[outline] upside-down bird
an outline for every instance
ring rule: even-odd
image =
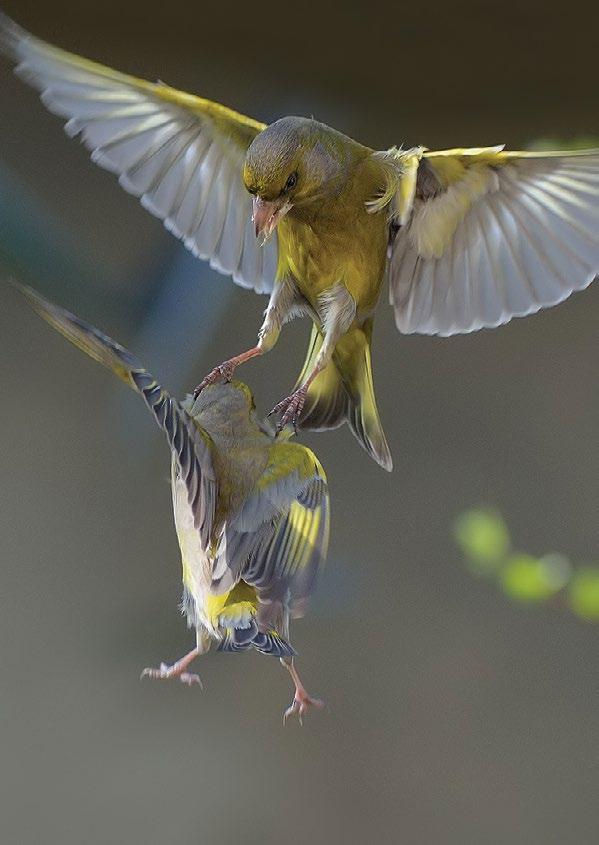
[[[599,270],[599,150],[548,153],[507,151],[501,146],[433,151],[421,147],[376,151],[315,120],[286,116],[268,126],[209,100],[126,75],[43,43],[3,16],[0,20],[0,47],[17,64],[17,73],[40,92],[47,109],[65,118],[68,135],[81,137],[96,163],[116,173],[122,186],[134,195],[196,254],[243,286],[271,295],[256,345],[216,367],[197,388],[231,376],[238,365],[273,348],[284,323],[303,313],[314,321],[307,357],[293,392],[275,407],[281,427],[290,421],[311,429],[333,429],[346,421],[367,452],[385,469],[392,469],[391,456],[379,418],[372,381],[370,349],[374,311],[386,278],[399,331],[447,336],[496,326],[559,302],[590,283]]]
[[[310,705],[323,706],[321,701],[310,696],[302,684],[294,664],[295,652],[289,641],[289,620],[303,615],[319,569],[327,554],[329,530],[329,499],[325,474],[319,461],[307,447],[276,437],[256,419],[252,394],[247,386],[238,381],[210,386],[195,399],[190,395],[182,403],[171,397],[126,349],[66,310],[46,300],[30,288],[18,286],[36,312],[77,347],[108,368],[141,396],[167,439],[171,452],[172,497],[176,530],[181,551],[184,587],[182,609],[196,633],[196,647],[173,664],[147,669],[141,675],[163,679],[178,678],[189,685],[200,682],[199,676],[188,672],[190,664],[216,641],[219,650],[231,652],[251,649],[278,657],[289,671],[296,687],[293,702],[284,714],[303,716]]]

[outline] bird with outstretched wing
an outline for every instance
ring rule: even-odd
[[[96,163],[109,170],[196,255],[241,285],[271,296],[256,345],[215,367],[196,389],[230,378],[238,365],[273,348],[284,322],[304,313],[314,322],[307,357],[293,392],[274,407],[281,427],[290,422],[317,431],[347,423],[363,447],[383,468],[392,469],[392,459],[378,414],[373,384],[370,350],[374,311],[386,278],[399,331],[447,336],[495,326],[555,304],[589,285],[599,270],[599,151],[561,152],[509,152],[500,147],[430,151],[422,147],[376,151],[311,118],[285,117],[268,126],[206,99],[115,71],[42,42],[1,14],[0,48],[16,65],[16,73],[38,90],[47,109],[66,119],[67,134],[81,137]]]

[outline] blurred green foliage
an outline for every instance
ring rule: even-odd
[[[532,151],[570,150],[589,149],[599,149],[599,138],[595,136],[580,136],[568,139],[550,137],[545,137],[537,139],[533,142],[527,145],[527,148]]]
[[[599,564],[574,567],[566,555],[555,552],[539,556],[514,550],[506,524],[500,513],[492,509],[469,509],[458,516],[454,525],[454,537],[464,556],[464,563],[471,572],[478,576],[493,579],[501,590],[512,600],[524,604],[540,604],[553,600],[563,603],[583,620],[599,622]]]
[[[466,560],[469,568],[481,575],[492,574],[501,564],[510,549],[510,540],[508,530],[501,516],[496,511],[476,510],[469,510],[458,517],[455,524],[454,531],[458,544],[466,554]]]
[[[568,603],[572,610],[578,615],[585,619],[592,621],[599,621],[599,567],[593,566],[586,566],[580,568],[573,576],[568,587]]]

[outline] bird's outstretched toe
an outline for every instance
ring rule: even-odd
[[[292,716],[297,715],[301,726],[303,724],[303,718],[311,706],[321,710],[324,706],[324,702],[320,699],[314,698],[308,694],[305,690],[298,690],[295,694],[292,703],[285,711],[283,715],[283,722],[286,723],[288,718]]]
[[[191,673],[183,672],[179,677],[180,682],[190,687],[196,685],[203,689],[203,684],[199,675],[195,673]]]
[[[304,406],[307,393],[307,388],[302,386],[281,401],[270,411],[269,416],[281,414],[280,418],[277,424],[277,433],[283,430],[290,422],[296,430]]]
[[[198,396],[203,389],[208,386],[220,382],[230,382],[233,376],[235,369],[235,365],[232,361],[228,360],[217,366],[205,376],[205,377],[197,386],[193,392],[194,400]]]
[[[185,666],[180,666],[178,662],[171,665],[165,663],[161,663],[159,668],[146,667],[140,675],[140,679],[147,678],[158,680],[169,680],[177,678],[183,683],[188,686],[199,685],[203,690],[203,685],[199,675],[185,671]]]

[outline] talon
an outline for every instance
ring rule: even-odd
[[[182,658],[171,665],[161,662],[159,668],[147,667],[141,672],[140,680],[146,677],[159,680],[169,680],[177,677],[183,683],[189,686],[197,684],[203,689],[203,686],[199,675],[190,673],[186,671],[192,661],[200,655],[197,647]]]
[[[184,684],[188,686],[199,685],[202,690],[203,685],[199,675],[182,671],[176,664],[170,666],[162,662],[159,668],[147,667],[141,672],[140,680],[146,677],[156,680],[168,680],[178,678]]]
[[[203,684],[199,675],[192,673],[182,673],[179,678],[182,683],[188,686],[198,685],[203,691]]]
[[[304,690],[298,689],[291,704],[285,711],[283,715],[283,722],[285,723],[289,717],[297,714],[300,725],[303,726],[303,718],[307,713],[310,706],[320,709],[324,708],[324,703],[321,699],[314,698],[307,694]]]
[[[287,397],[275,405],[268,415],[269,416],[281,413],[281,417],[276,427],[277,434],[279,433],[290,423],[292,424],[296,433],[299,420],[306,399],[307,391],[307,387],[300,387]]]
[[[216,383],[222,381],[226,383],[230,382],[235,370],[235,365],[230,361],[226,361],[217,366],[209,373],[205,377],[193,391],[193,396],[195,400],[203,389],[208,386]]]
[[[283,716],[283,723],[286,724],[288,718],[296,713],[298,708],[297,703],[294,699],[289,707],[284,711]]]

